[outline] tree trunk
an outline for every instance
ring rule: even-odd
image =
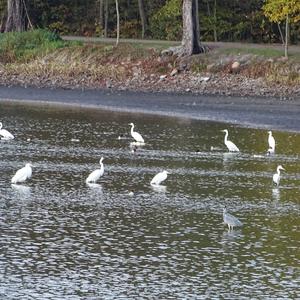
[[[8,0],[7,3],[7,18],[5,28],[5,32],[17,31],[20,32],[25,30],[26,28],[26,22],[25,13],[26,15],[25,6],[25,1],[23,0]]]
[[[104,35],[105,39],[107,37],[108,29],[108,18],[109,14],[108,3],[109,0],[105,0],[105,16],[104,20],[105,18],[104,23]]]
[[[5,32],[6,23],[7,17],[7,12],[6,7],[3,12],[2,12],[0,24],[0,31],[1,33]]]
[[[277,23],[278,28],[281,40],[283,46],[284,44],[285,46],[285,42],[282,31],[280,24],[281,23]]]
[[[101,36],[102,34],[103,36],[104,20],[104,2],[103,0],[99,0],[99,22],[100,28],[102,32]]]
[[[288,58],[288,51],[289,35],[289,15],[286,16],[285,37],[285,57]]]
[[[139,12],[141,21],[142,29],[142,38],[143,40],[145,36],[147,31],[147,19],[145,11],[144,0],[138,0]]]
[[[217,0],[214,0],[214,16],[213,14],[214,20],[214,42],[217,42],[218,38],[217,37]]]
[[[119,7],[118,0],[115,0],[116,7],[117,21],[117,32],[116,47],[119,43],[120,29],[120,20],[119,11]]]
[[[182,12],[183,16],[183,28],[182,47],[182,51],[184,55],[190,55],[199,53],[203,52],[203,47],[201,47],[200,42],[199,18],[198,15],[198,0],[183,0]]]

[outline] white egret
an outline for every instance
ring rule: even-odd
[[[280,164],[277,168],[277,172],[273,175],[273,182],[278,186],[279,186],[280,180],[280,170],[285,170]]]
[[[11,184],[12,183],[14,184],[23,182],[30,178],[31,178],[32,174],[32,165],[29,163],[27,163],[24,167],[18,170],[11,180]]]
[[[103,162],[102,162],[104,158],[102,156],[99,162],[100,166],[100,169],[97,169],[92,172],[88,177],[86,180],[86,183],[96,183],[97,179],[98,181],[100,177],[103,176],[104,172],[104,167]]]
[[[225,135],[224,142],[230,152],[239,152],[239,150],[237,146],[232,142],[227,139],[228,137],[228,131],[229,130],[225,129],[221,131],[225,132]]]
[[[0,122],[0,133],[1,139],[10,140],[10,139],[14,139],[14,137],[10,132],[5,129],[2,129],[2,122]]]
[[[139,143],[144,143],[144,140],[142,136],[137,132],[133,131],[134,127],[134,124],[133,123],[129,123],[129,124],[131,127],[131,134],[135,141]]]
[[[225,206],[225,208],[223,210],[223,219],[224,223],[228,225],[229,230],[232,229],[234,228],[232,227],[238,227],[243,226],[243,223],[234,216],[228,213]]]
[[[272,131],[268,131],[269,137],[268,135],[268,140],[269,148],[268,153],[273,154],[275,151],[275,140],[273,136],[272,135]]]
[[[150,183],[152,185],[158,185],[162,182],[167,179],[167,175],[170,174],[170,173],[164,170],[165,171],[160,172],[154,176]]]

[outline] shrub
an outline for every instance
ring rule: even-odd
[[[150,30],[153,38],[158,39],[177,40],[181,40],[182,30],[182,25],[181,0],[168,0],[166,4],[155,13],[150,19]]]
[[[21,32],[0,33],[0,62],[7,63],[17,61],[25,62],[35,58],[39,55],[45,54],[55,49],[64,47],[67,43],[62,40],[56,33],[45,30],[39,29],[25,32]]]

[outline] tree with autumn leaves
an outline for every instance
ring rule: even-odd
[[[300,19],[300,0],[266,0],[265,5],[264,3],[263,9],[265,16],[271,21],[276,23],[280,23],[285,22],[285,36],[284,40],[285,50],[285,57],[288,57],[289,32],[289,27],[291,22],[298,22]]]

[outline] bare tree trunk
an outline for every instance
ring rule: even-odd
[[[23,0],[7,0],[7,18],[5,28],[5,32],[17,31],[20,32],[25,30],[26,26],[26,20],[25,1]]]
[[[188,55],[196,54],[203,52],[203,47],[201,47],[200,42],[199,18],[198,15],[198,0],[183,0],[182,12],[183,16],[183,27],[182,48],[183,54]]]
[[[118,0],[115,0],[116,7],[117,21],[117,34],[116,45],[117,47],[119,43],[120,29],[120,22],[119,9]]]
[[[102,30],[102,34],[103,36],[104,20],[104,2],[103,0],[99,0],[99,21],[100,29]]]
[[[104,35],[105,39],[107,37],[108,29],[108,18],[109,14],[108,3],[109,0],[105,0],[105,13],[104,28]]]
[[[281,23],[277,23],[278,29],[279,31],[282,44],[283,45],[285,45],[285,43],[282,31],[280,24]]]
[[[214,16],[213,14],[214,20],[214,30],[213,28],[214,34],[214,40],[216,43],[218,39],[217,36],[217,0],[214,0]]]
[[[285,57],[288,58],[288,51],[289,35],[289,15],[286,16],[285,32]]]
[[[6,23],[7,17],[7,10],[5,9],[2,13],[1,17],[0,26],[0,31],[1,33],[5,32]]]
[[[145,11],[144,0],[138,0],[139,12],[141,21],[142,29],[142,38],[143,40],[145,36],[147,31],[147,19]]]

